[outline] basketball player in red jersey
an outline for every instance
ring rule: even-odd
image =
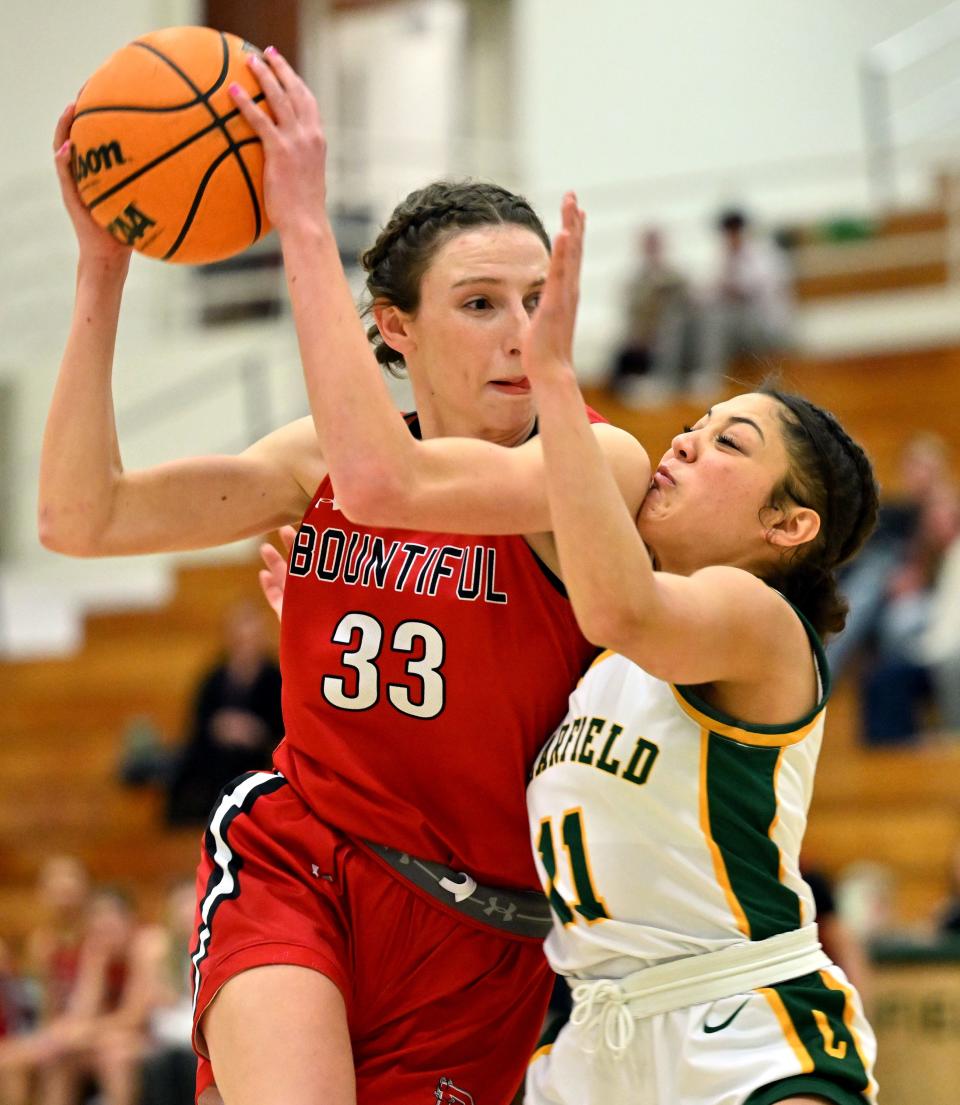
[[[303,519],[292,558],[280,653],[284,674],[285,741],[276,758],[279,771],[244,777],[222,794],[205,837],[194,948],[197,1043],[209,1055],[226,1105],[470,1102],[492,1105],[509,1101],[530,1055],[551,981],[543,965],[540,939],[550,925],[530,856],[522,801],[528,768],[544,734],[563,716],[567,694],[592,653],[549,566],[555,561],[531,392],[519,368],[521,351],[548,267],[548,239],[537,217],[522,199],[492,185],[439,185],[415,193],[396,212],[366,259],[381,363],[405,363],[418,408],[405,428],[433,446],[429,473],[446,494],[453,488],[462,518],[441,537],[426,532],[429,510],[421,519],[405,513],[402,486],[386,480],[395,512],[379,529],[352,522],[358,491],[345,468],[334,492],[321,446],[342,447],[336,423],[305,419],[274,432],[237,457],[200,457],[138,471],[124,471],[113,418],[110,373],[128,254],[88,218],[68,173],[70,108],[62,116],[54,143],[60,183],[81,246],[74,318],[49,414],[41,464],[40,535],[46,546],[72,555],[118,555],[221,544]],[[309,384],[310,360],[331,344],[370,367],[375,363],[359,326],[323,207],[323,141],[318,118],[305,119],[278,83],[271,85],[271,108],[298,167],[294,173],[272,147],[267,182],[269,212],[280,235]],[[648,484],[631,437],[603,423],[593,427],[631,509],[636,510]],[[503,446],[515,447],[523,462],[509,505],[490,527],[500,490],[484,474]],[[455,434],[476,439],[470,478],[461,477],[462,452],[448,465],[442,439]],[[214,1101],[209,1064],[202,1064],[201,1086]],[[363,441],[353,450],[358,475],[364,463]]]

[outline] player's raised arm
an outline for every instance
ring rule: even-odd
[[[686,575],[679,563],[669,572],[655,572],[650,553],[638,531],[637,520],[626,507],[588,425],[572,364],[572,344],[585,220],[572,194],[565,196],[562,230],[555,241],[549,276],[524,354],[524,364],[535,391],[547,471],[547,483],[554,533],[564,580],[582,630],[593,643],[622,653],[652,673],[673,682],[690,683],[759,678],[780,655],[769,647],[771,617],[787,626],[796,620],[786,605],[754,575],[729,565],[710,566]],[[716,642],[736,624],[738,641],[719,650]],[[657,472],[653,484],[667,477]]]
[[[38,516],[40,539],[45,546],[72,556],[103,556],[202,547],[233,541],[297,519],[322,470],[315,434],[307,422],[276,432],[238,457],[207,457],[175,462],[140,472],[124,471],[116,431],[111,381],[117,325],[130,252],[94,223],[83,207],[70,174],[69,131],[73,108],[71,104],[60,117],[55,136],[55,156],[64,202],[78,238],[79,252],[76,298],[70,331],[48,414],[41,455]]]
[[[265,60],[249,58],[271,108],[272,119],[259,112],[243,89],[231,89],[241,111],[263,142],[265,153],[265,198],[269,215],[280,236],[311,409],[339,504],[350,519],[369,524],[472,533],[534,533],[550,529],[540,442],[521,444],[498,437],[495,415],[487,426],[436,421],[428,426],[431,389],[421,378],[421,365],[435,371],[441,357],[418,341],[414,319],[418,312],[383,298],[374,303],[384,340],[404,353],[413,383],[425,440],[414,440],[394,407],[358,316],[326,211],[325,172],[326,141],[316,101],[301,79],[275,51],[267,50]],[[439,254],[444,254],[444,280],[434,279],[427,290],[423,272],[418,270],[420,301],[443,310],[448,332],[460,321],[464,324],[463,344],[452,348],[443,372],[466,375],[456,359],[477,358],[476,347],[489,348],[489,380],[480,373],[462,402],[465,410],[481,399],[493,406],[511,394],[530,390],[521,378],[520,351],[549,258],[543,241],[524,224],[493,221],[505,234],[503,247],[470,249],[470,231],[492,229],[452,203],[444,213],[427,202],[402,214],[394,235],[383,235],[397,250],[400,265],[405,242],[436,233],[436,247],[427,251],[426,268],[436,274]],[[594,430],[626,500],[637,507],[646,482],[642,450],[631,436],[605,424]],[[452,250],[461,268],[446,263]],[[524,437],[533,429],[532,412]]]

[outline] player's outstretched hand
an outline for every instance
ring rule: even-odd
[[[279,552],[273,544],[266,542],[260,546],[260,555],[266,567],[258,572],[260,585],[268,604],[280,619],[282,612],[282,606],[287,574],[287,559],[296,535],[296,529],[292,526],[284,526],[278,532],[282,544],[287,553],[286,557]]]
[[[76,104],[70,103],[63,111],[56,126],[53,144],[55,163],[64,204],[74,227],[83,260],[119,265],[128,265],[132,251],[129,247],[120,244],[109,232],[98,225],[85,207],[78,193],[71,169],[72,144],[69,137]]]
[[[263,91],[270,114],[264,113],[239,84],[232,84],[229,90],[239,110],[263,144],[265,161],[264,170],[264,197],[267,214],[281,236],[288,230],[325,219],[325,180],[326,138],[316,99],[303,80],[274,47],[268,47],[262,57],[254,52],[247,60]]]
[[[547,278],[522,351],[522,361],[527,377],[534,382],[557,367],[573,367],[573,343],[579,292],[579,283],[586,215],[578,207],[575,193],[567,192],[562,201],[562,228],[555,238]]]

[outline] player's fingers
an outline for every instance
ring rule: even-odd
[[[265,569],[259,571],[259,579],[262,591],[269,605],[274,611],[279,619],[282,614],[282,601],[283,593],[275,587],[271,573]]]
[[[71,102],[64,109],[60,116],[56,125],[53,141],[53,148],[55,152],[60,150],[64,142],[68,139],[75,111],[75,103]]]
[[[296,113],[289,95],[265,59],[257,54],[250,54],[247,59],[247,63],[255,75],[262,88],[269,106],[279,126],[286,127],[296,122]]]
[[[286,525],[277,530],[282,544],[288,554],[292,548],[297,534],[297,528],[291,525]]]
[[[72,211],[79,211],[84,209],[82,202],[78,194],[71,169],[72,144],[67,138],[56,151],[54,157],[55,165],[64,202],[68,209]]]
[[[285,569],[286,562],[274,545],[268,542],[264,542],[259,549],[261,558],[267,569],[272,572],[281,569]]]
[[[288,96],[298,119],[306,121],[319,121],[319,111],[314,95],[298,73],[275,47],[269,46],[264,52],[264,57]]]
[[[240,113],[260,140],[265,144],[272,139],[276,130],[276,126],[270,116],[261,110],[253,100],[249,93],[238,83],[232,83],[228,90]]]

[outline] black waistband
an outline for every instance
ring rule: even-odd
[[[487,926],[519,936],[544,939],[552,927],[552,917],[546,897],[540,893],[483,886],[464,872],[459,872],[432,861],[422,860],[384,845],[366,841],[365,845],[405,879],[444,904]]]

